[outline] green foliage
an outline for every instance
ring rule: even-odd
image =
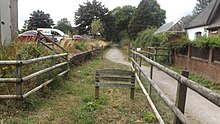
[[[152,122],[156,121],[156,116],[154,114],[148,113],[144,113],[144,118],[147,123],[154,123]]]
[[[100,108],[100,107],[97,103],[93,102],[89,102],[85,104],[82,108],[84,110],[91,112],[96,110]]]
[[[159,27],[163,24],[165,23],[165,10],[161,9],[159,4],[158,4],[156,0],[142,0],[139,4],[137,9],[135,10],[134,14],[133,14],[128,27],[129,34],[133,37],[136,37],[138,33],[139,32],[144,30],[153,26]]]
[[[101,19],[101,21],[108,12],[108,9],[103,5],[102,4],[102,3],[96,0],[91,1],[93,2],[88,1],[83,4],[85,5],[80,5],[80,7],[75,13],[75,23],[77,26],[77,28],[79,32],[79,34],[88,34],[90,32],[91,28],[91,24],[94,19]]]
[[[114,23],[115,18],[109,13],[105,16],[104,15],[103,21],[102,19],[103,25],[104,30],[103,35],[107,41],[111,41],[118,42],[119,40],[119,35],[118,35],[119,33]]]
[[[43,55],[45,48],[39,45],[28,44],[24,46],[20,49],[20,53],[22,54],[23,59],[31,59],[41,57],[39,56]]]
[[[34,12],[30,14],[29,20],[26,20],[24,26],[22,27],[26,30],[36,30],[38,28],[52,28],[50,27],[54,25],[52,18],[51,19],[50,14],[45,13],[42,11],[38,10],[36,11],[32,11]]]
[[[166,41],[167,41],[167,39],[166,34],[154,34],[154,33],[156,30],[156,28],[151,28],[147,29],[139,33],[138,36],[134,42],[135,46],[138,47],[158,47]]]
[[[58,24],[53,27],[56,28],[64,32],[65,33],[73,32],[73,29],[71,24],[70,21],[69,22],[67,18],[62,18],[61,20],[56,23]]]
[[[97,37],[95,36],[99,33],[102,33],[103,31],[103,26],[101,21],[99,20],[101,19],[94,19],[91,24],[91,32],[94,37]]]
[[[173,48],[175,48],[179,49],[185,47],[187,45],[191,45],[198,48],[203,49],[208,48],[206,47],[215,48],[220,48],[220,37],[218,36],[208,36],[210,37],[202,36],[197,38],[193,41],[190,41],[186,38],[188,37],[182,36],[184,37],[180,37],[182,38],[177,41],[178,42],[171,43]]]
[[[75,48],[81,51],[86,51],[86,46],[84,42],[74,42],[74,44]]]
[[[196,6],[194,8],[193,13],[194,15],[198,15],[204,8],[210,4],[213,0],[197,0]]]
[[[114,18],[115,18],[115,22],[114,22],[117,28],[118,32],[120,32],[126,30],[126,31],[128,30],[128,26],[129,22],[130,21],[133,14],[136,8],[136,7],[128,5],[122,7],[118,7],[112,10],[111,12]]]

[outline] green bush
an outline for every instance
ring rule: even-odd
[[[161,46],[165,41],[166,43],[167,39],[166,33],[154,34],[154,33],[156,30],[156,28],[150,28],[148,29],[147,29],[139,33],[137,38],[135,39],[134,43],[135,47],[157,47]]]
[[[74,42],[74,44],[75,48],[83,52],[87,50],[86,47],[85,43],[83,42]]]

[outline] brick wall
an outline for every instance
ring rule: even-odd
[[[204,77],[219,84],[220,84],[220,62],[218,61],[214,61],[213,58],[213,49],[208,49],[209,57],[207,60],[196,57],[190,55],[192,47],[190,46],[188,46],[188,55],[181,55],[176,53],[178,52],[174,52],[174,58],[173,62],[174,66],[182,68],[188,70]]]

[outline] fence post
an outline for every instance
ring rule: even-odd
[[[135,60],[135,54],[133,49],[132,56],[133,60],[134,60]],[[133,66],[135,70],[134,63],[132,60],[132,68]]]
[[[142,63],[142,58],[143,57],[139,56],[140,60],[139,66],[141,67]],[[141,78],[141,70],[139,68],[138,76],[139,74],[139,78]]]
[[[22,64],[18,64],[17,66],[16,64],[16,68],[15,77],[18,78],[19,78],[19,82],[16,83],[16,95],[20,96],[21,101],[22,99]],[[21,55],[20,54],[16,54],[16,60],[19,61],[21,60]]]
[[[152,81],[153,78],[153,65],[151,63],[150,68],[150,77]],[[149,91],[148,91],[150,96],[151,96],[151,92],[152,88],[150,82],[149,84]],[[150,57],[151,60],[153,60],[153,57]]]
[[[187,86],[179,82],[178,83],[176,96],[176,100],[175,104],[177,108],[178,107],[179,110],[184,114],[186,99],[187,90]],[[182,124],[182,122],[177,118],[179,117],[175,116],[174,121],[174,123],[172,124]],[[182,75],[187,78],[188,78],[189,74],[189,71],[182,71]]]
[[[95,85],[95,99],[98,99],[99,97],[99,85],[96,83],[100,82],[99,78],[100,74],[99,75],[98,71],[96,71],[96,75],[95,80],[96,84]]]
[[[130,54],[131,44],[129,42],[128,47],[128,61],[130,58]]]
[[[135,72],[133,71],[131,75],[132,80],[131,81],[131,88],[130,97],[133,101],[134,98],[135,88]]]
[[[157,48],[154,48],[154,57],[153,59],[156,63],[157,59]]]
[[[103,60],[104,56],[104,46],[102,46],[101,49],[101,60]]]

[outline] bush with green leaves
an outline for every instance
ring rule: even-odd
[[[87,50],[86,48],[86,44],[83,42],[74,42],[74,44],[75,48],[83,52]]]
[[[135,39],[134,43],[135,47],[158,47],[160,46],[167,41],[167,38],[166,33],[154,34],[154,33],[156,30],[156,28],[151,28],[147,29],[138,33],[138,37]]]

